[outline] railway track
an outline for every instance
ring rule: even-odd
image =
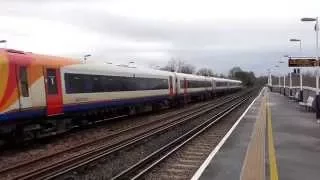
[[[182,136],[170,142],[166,145],[151,154],[128,168],[122,171],[118,174],[113,177],[112,176],[112,180],[125,179],[138,179],[143,177],[147,173],[155,167],[178,151],[187,144],[199,136],[214,125],[219,121],[228,115],[244,103],[248,101],[252,97],[248,96],[248,97],[241,98],[241,100],[234,103],[229,107],[220,112],[214,116],[208,119],[204,122],[195,127],[186,133]],[[206,151],[210,150],[210,144],[214,141],[202,141],[201,146],[194,149],[190,151],[188,156],[191,156],[191,161],[198,157],[199,158],[204,155]],[[190,158],[188,159],[184,163],[180,163],[180,172],[182,167],[186,168],[191,167],[196,168],[197,166],[193,164],[187,163],[190,162]],[[222,138],[217,136],[213,135],[211,139],[215,139]],[[165,178],[171,178],[180,179],[176,176],[170,177],[162,177]]]
[[[242,96],[237,93],[237,96],[217,99],[214,104],[210,102],[197,107],[197,110],[193,110],[188,109],[171,116],[162,118],[142,125],[129,128],[101,138],[91,142],[87,142],[80,145],[61,152],[37,159],[33,161],[19,164],[15,166],[4,169],[0,171],[1,176],[10,174],[10,172],[15,172],[19,169],[24,169],[24,172],[10,177],[10,179],[34,179],[53,178],[73,170],[107,155],[117,151],[149,137],[155,134],[160,133],[171,127],[176,126],[190,119],[198,117],[207,112],[240,98]],[[83,152],[74,154],[58,161],[50,161],[57,156],[61,156],[73,151],[77,151],[77,149],[85,149],[86,145],[91,147]],[[124,134],[130,134],[130,136],[122,139],[115,143],[99,145],[99,143],[113,138],[117,138]],[[36,164],[42,162],[47,162],[47,165],[36,168],[30,168],[36,166]],[[144,130],[143,132],[138,132],[137,129]]]
[[[29,169],[33,169],[31,168],[42,162],[51,162],[55,157],[60,156],[72,156],[72,154],[67,154],[79,150],[86,149],[87,146],[93,146],[102,142],[110,140],[129,133],[139,129],[143,129],[153,125],[160,121],[166,121],[178,116],[194,112],[193,108],[194,109],[200,109],[213,104],[213,101],[217,104],[217,103],[222,102],[240,93],[236,93],[230,96],[222,97],[218,98],[211,101],[197,105],[185,108],[180,111],[179,110],[175,113],[170,112],[166,114],[160,116],[153,120],[146,123],[141,124],[139,123],[131,127],[120,130],[111,134],[105,135],[97,139],[85,142],[78,145],[70,148],[66,150],[58,151],[53,154],[49,154],[45,156],[41,156],[37,158],[30,161],[25,161],[12,165],[14,166],[9,166],[0,170],[0,177],[8,177],[8,179],[12,179],[11,174],[15,174],[17,170],[27,171]]]

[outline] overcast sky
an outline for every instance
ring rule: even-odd
[[[88,53],[93,55],[89,60],[105,62],[122,63],[133,61],[140,65],[164,65],[172,58],[182,59],[198,68],[209,67],[218,73],[226,73],[232,66],[239,66],[246,70],[251,70],[259,75],[266,73],[266,69],[274,65],[284,54],[299,55],[299,44],[287,41],[291,38],[302,38],[303,54],[310,56],[315,55],[315,34],[313,29],[314,23],[306,23],[300,22],[300,18],[306,16],[314,17],[320,15],[320,0],[314,0],[226,0],[112,0],[92,0],[88,1],[82,0],[71,0],[67,1],[59,0],[0,0],[1,9],[0,14],[0,39],[8,40],[7,47],[22,50],[48,54],[79,58]]]

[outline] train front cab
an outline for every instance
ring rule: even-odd
[[[3,72],[1,70],[2,76],[1,75],[2,82],[1,95],[0,112],[4,114],[7,121],[16,120],[21,118],[32,117],[36,115],[41,111],[41,106],[43,109],[43,103],[46,101],[39,91],[39,88],[44,86],[42,80],[39,84],[37,74],[40,73],[37,67],[32,65],[32,57],[21,52],[20,51],[9,51],[1,51],[1,58],[3,63],[1,64]]]
[[[46,120],[48,116],[58,115],[63,113],[62,109],[62,99],[61,80],[59,66],[60,68],[59,62],[52,61],[52,57],[32,54],[14,50],[7,50],[1,49],[0,52],[0,130],[0,136],[12,136],[14,133],[16,136],[27,137],[23,134],[29,134],[26,136],[35,136],[36,132],[43,128],[42,125],[47,123]]]

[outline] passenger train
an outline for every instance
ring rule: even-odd
[[[218,93],[224,93],[234,91],[241,88],[241,82],[234,80],[208,77],[150,69],[126,67],[107,64],[84,64],[79,61],[71,59],[37,54],[10,49],[0,49],[0,141],[23,139],[30,139],[64,132],[75,126],[85,125],[99,118],[90,118],[92,116],[104,117],[110,114],[122,113],[124,112],[129,114],[150,107],[155,108],[165,105],[172,105],[186,103],[194,99],[198,99],[202,100],[213,97]]]

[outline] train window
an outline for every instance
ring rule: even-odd
[[[211,82],[207,81],[199,81],[191,80],[193,81],[189,81],[189,88],[200,88],[207,87],[211,87]]]
[[[224,82],[216,82],[216,87],[219,87],[224,86],[223,83]]]
[[[102,92],[104,91],[103,84],[102,85],[101,77],[99,76],[91,76],[92,87],[92,91],[95,92]]]
[[[88,91],[92,89],[92,83],[89,79],[88,81],[85,76],[78,74],[66,74],[64,75],[65,79],[66,92],[69,93],[81,93],[83,90],[83,92]],[[87,84],[86,82],[87,80]]]
[[[47,69],[47,86],[48,94],[56,94],[58,93],[57,80],[56,73],[56,69]]]
[[[168,79],[149,78],[131,77],[108,76],[98,75],[89,75],[81,74],[65,73],[64,77],[65,79],[66,93],[70,94],[71,93],[89,93],[102,92],[125,91],[151,90],[156,90],[167,89],[169,88],[168,83]]]
[[[27,67],[23,66],[19,68],[20,87],[21,95],[24,97],[29,97],[28,82],[28,80]]]
[[[185,85],[184,80],[180,80],[180,88],[184,89],[185,87]]]
[[[216,82],[216,87],[220,87],[227,86],[229,84],[226,82]]]

